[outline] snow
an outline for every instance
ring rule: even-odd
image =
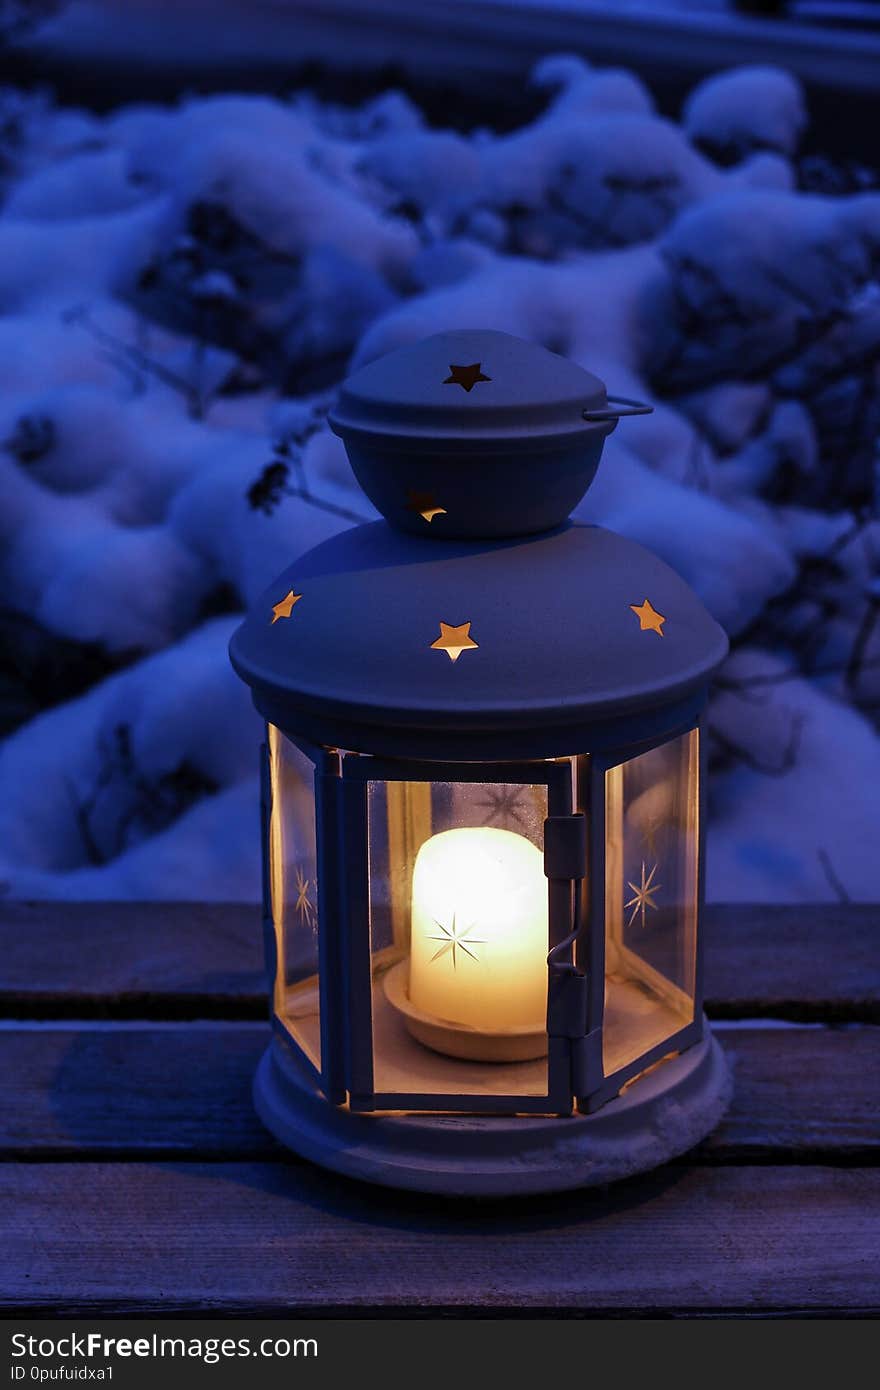
[[[743,647],[727,663],[724,689],[715,699],[710,722],[718,738],[748,745],[752,765],[740,764],[714,777],[711,795],[712,829],[707,888],[710,897],[747,902],[819,901],[836,896],[835,880],[853,900],[876,901],[875,862],[867,847],[876,838],[880,744],[866,721],[801,678],[778,679],[787,675],[786,664],[770,654]]]
[[[717,499],[651,471],[627,448],[611,438],[606,446],[596,480],[574,514],[580,519],[598,523],[640,541],[673,566],[689,582],[730,635],[735,636],[758,616],[766,602],[790,583],[796,572],[790,556],[777,534],[748,515],[725,506]]]
[[[772,150],[787,155],[794,154],[807,123],[807,112],[799,83],[790,73],[771,67],[746,66],[711,77],[700,83],[690,95],[684,107],[682,124],[687,134],[697,145],[724,155],[740,156],[756,149]]]
[[[870,852],[879,814],[880,528],[874,508],[880,403],[880,195],[817,196],[797,191],[796,148],[805,120],[804,98],[791,74],[769,69],[734,69],[698,86],[678,123],[657,116],[651,94],[635,75],[554,53],[535,65],[546,109],[522,130],[465,133],[431,127],[412,99],[391,91],[347,109],[299,92],[284,100],[233,93],[96,114],[54,107],[45,95],[0,92],[0,571],[3,638],[12,655],[0,705],[7,736],[0,752],[0,880],[14,896],[256,899],[259,881],[256,756],[261,727],[225,649],[241,612],[299,552],[374,514],[324,417],[346,369],[441,329],[485,325],[535,340],[596,372],[614,393],[653,401],[656,413],[609,438],[596,481],[576,512],[649,545],[689,581],[732,636],[734,649],[710,708],[709,896],[730,899],[874,898]]]
[[[257,879],[254,854],[243,829],[255,815],[254,750],[260,729],[247,692],[228,667],[226,645],[236,620],[227,618],[204,624],[178,643],[136,663],[79,698],[45,712],[8,738],[0,754],[0,775],[6,792],[0,809],[0,837],[20,891],[34,897],[200,897],[204,892],[203,873],[209,868],[219,884],[213,896],[255,896]],[[189,784],[220,789],[190,805],[177,771],[186,766]],[[165,822],[179,804],[184,808],[167,829]]]

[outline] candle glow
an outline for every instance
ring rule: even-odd
[[[520,834],[491,827],[467,827],[437,833],[421,845],[414,867],[412,891],[412,933],[409,989],[411,1004],[422,1012],[457,1025],[489,1033],[542,1031],[546,1025],[548,928],[548,893],[541,852]]]

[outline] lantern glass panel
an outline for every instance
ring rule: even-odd
[[[272,920],[276,937],[277,965],[274,992],[275,1013],[317,1069],[321,1067],[319,988],[317,871],[314,766],[304,753],[275,727],[269,725],[268,740],[271,792],[268,833],[269,886]]]
[[[393,781],[368,781],[368,821],[374,1084],[377,1093],[437,1095],[545,1096],[548,1091],[546,1020],[548,931],[548,889],[543,867],[543,829],[548,810],[548,786],[512,783]],[[426,1044],[423,1022],[441,1027]],[[510,1050],[531,1055],[510,1058]]]
[[[699,732],[695,729],[606,771],[606,992],[603,1032],[603,1068],[606,1076],[612,1075],[681,1030],[694,1019],[698,885]]]

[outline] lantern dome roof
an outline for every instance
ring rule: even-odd
[[[236,670],[253,689],[256,705],[268,719],[313,741],[358,751],[431,758],[550,757],[600,746],[599,730],[607,726],[609,743],[618,739],[623,722],[636,737],[651,737],[653,719],[661,732],[678,709],[683,720],[703,698],[708,679],[727,653],[727,637],[687,584],[665,563],[637,543],[596,526],[570,523],[540,536],[499,541],[446,541],[400,533],[382,521],[345,531],[302,556],[266,590],[232,639],[231,656]]]

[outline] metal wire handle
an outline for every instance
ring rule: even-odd
[[[593,422],[608,420],[616,420],[625,416],[653,414],[654,406],[619,396],[607,395],[607,401],[609,405],[616,404],[625,408],[621,409],[612,409],[604,408],[583,410],[583,418],[588,421]]]

